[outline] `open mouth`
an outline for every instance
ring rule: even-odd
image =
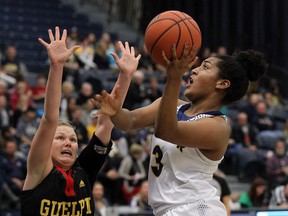
[[[61,156],[62,155],[72,156],[72,152],[68,150],[62,150],[61,152]]]
[[[187,88],[193,83],[193,79],[191,78],[187,80],[186,88],[187,86]]]

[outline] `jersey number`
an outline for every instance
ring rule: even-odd
[[[155,176],[159,177],[161,173],[163,168],[163,164],[161,162],[163,155],[161,148],[159,146],[155,146],[152,152],[153,156],[154,154],[155,162],[156,164],[151,166],[152,172],[153,172]]]

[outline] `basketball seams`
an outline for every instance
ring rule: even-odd
[[[195,20],[187,14],[183,12],[179,11],[175,11],[167,11],[162,13],[157,16],[150,22],[145,31],[145,44],[149,53],[154,60],[159,63],[163,65],[163,60],[161,56],[161,51],[163,50],[168,58],[170,58],[171,53],[170,47],[175,43],[177,54],[178,56],[183,49],[182,45],[183,46],[186,41],[193,45],[195,44],[200,49],[202,40],[201,35],[201,31]]]
[[[182,18],[178,16],[181,20],[176,21],[175,19],[169,18],[157,19],[159,20],[155,21],[148,26],[146,31],[148,31],[150,27],[158,22],[165,20],[170,20],[176,22],[170,26],[164,31],[160,34],[151,47],[151,51],[150,49],[151,54],[153,54],[153,50],[158,41],[159,41],[164,34],[165,34],[172,28],[176,25],[178,26],[179,30],[178,38],[176,43],[176,47],[177,49],[181,36],[181,32],[180,23],[183,22],[186,26],[188,28],[186,23],[185,22],[186,20],[190,20],[193,19],[189,17],[185,17],[185,19]],[[191,37],[191,41],[193,41],[193,39],[191,36],[191,33],[189,29],[190,38]],[[189,23],[191,23],[190,21]],[[194,25],[193,26],[194,28]]]
[[[181,31],[181,30],[178,23],[173,23],[175,24],[173,24],[159,35],[157,39],[153,44],[150,51],[153,56],[153,50],[155,46],[162,37],[164,35],[172,28],[175,27],[176,24],[177,24],[178,27],[180,31]],[[179,42],[179,34],[181,33],[178,33],[177,45]]]

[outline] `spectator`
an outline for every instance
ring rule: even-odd
[[[23,116],[21,116],[17,124],[16,130],[18,135],[20,139],[20,148],[26,157],[27,156],[29,151],[32,140],[33,139],[36,132],[40,123],[40,119],[37,115],[36,110],[35,108],[30,106],[26,111]]]
[[[220,198],[221,202],[225,205],[227,212],[227,216],[230,216],[231,214],[231,205],[230,207],[231,200],[231,196],[230,198],[231,192],[228,183],[222,173],[219,170],[214,173],[212,181],[212,185],[217,189],[217,193],[216,193]]]
[[[252,122],[253,117],[256,115],[256,104],[260,101],[262,100],[262,95],[260,93],[256,92],[251,92],[253,93],[248,94],[248,100],[246,101],[241,101],[247,103],[243,104],[243,107],[241,107],[241,111],[247,113],[248,117],[248,119],[249,123],[253,123]]]
[[[269,207],[272,208],[283,208],[287,209],[288,207],[288,182],[282,185],[277,186],[272,192],[272,196],[270,200]]]
[[[117,54],[120,58],[122,57],[122,53],[120,47],[118,43],[118,41],[113,43],[115,44],[113,46],[109,46],[111,47],[106,51],[106,56],[107,54],[109,64],[109,68],[114,71],[118,71],[119,70],[118,68],[115,60],[111,54],[111,52],[113,52]]]
[[[157,64],[151,57],[144,43],[143,46],[141,50],[140,49],[141,58],[139,62],[139,64],[138,68],[141,70],[145,71],[150,72],[150,73],[156,69],[156,64]]]
[[[149,81],[149,85],[146,89],[146,97],[149,101],[149,103],[152,103],[153,102],[158,98],[162,96],[162,89],[161,89],[157,78],[158,77],[152,76]]]
[[[121,191],[121,187],[122,179],[118,176],[118,171],[122,158],[119,154],[117,155],[114,153],[112,156],[110,151],[109,157],[107,158],[105,163],[99,173],[97,179],[103,184],[105,193],[105,197],[107,198],[109,203],[112,205],[122,205],[127,204],[122,195]]]
[[[82,113],[82,108],[78,106],[75,106],[71,111],[71,118],[70,120],[75,127],[75,131],[77,138],[80,152],[88,143],[88,135],[86,127],[81,121]]]
[[[28,94],[24,94],[20,96],[18,101],[17,106],[15,110],[12,110],[11,123],[12,126],[16,128],[18,123],[20,119],[25,113],[30,106],[32,106],[31,100],[31,96],[27,95]]]
[[[96,130],[98,119],[99,114],[97,114],[97,110],[93,110],[90,114],[91,117],[91,121],[86,127],[88,135],[88,137],[90,140],[92,136],[95,130]]]
[[[131,145],[130,150],[130,155],[126,156],[121,162],[118,172],[119,176],[123,178],[122,190],[124,198],[128,204],[131,201],[132,197],[139,192],[142,181],[146,178],[146,174],[144,166],[142,161],[143,147],[139,144],[135,143]]]
[[[265,102],[263,101],[259,101],[256,105],[256,112],[253,118],[252,119],[252,123],[253,125],[257,130],[259,132],[266,130],[274,130],[276,129],[276,125],[274,120],[267,112],[267,106]]]
[[[98,69],[110,69],[109,63],[109,59],[107,55],[106,54],[109,47],[108,47],[107,43],[101,40],[97,43],[95,52],[93,61],[97,66]]]
[[[86,103],[86,101],[90,99],[90,98],[94,96],[93,92],[93,88],[91,84],[87,82],[85,82],[81,84],[81,88],[77,98],[77,105],[81,106]]]
[[[225,167],[225,173],[238,174],[240,165],[239,162],[243,161],[239,156],[239,150],[240,152],[244,148],[248,151],[252,152],[257,150],[256,136],[256,132],[252,126],[248,121],[248,115],[244,112],[239,112],[237,115],[236,122],[232,123],[232,131],[227,150],[225,153],[225,158],[223,162],[224,162],[227,167]]]
[[[5,95],[0,95],[0,128],[8,126],[10,123],[10,119],[9,108],[7,99]]]
[[[241,208],[261,208],[265,206],[266,204],[266,183],[264,179],[260,178],[255,178],[251,184],[248,192],[244,192],[240,195],[239,200],[239,201]]]
[[[60,107],[60,118],[64,120],[68,120],[69,118],[69,107],[70,101],[75,101],[76,104],[76,97],[74,93],[75,88],[74,84],[70,81],[64,81],[62,84],[62,95]]]
[[[146,180],[141,183],[140,190],[137,194],[132,197],[130,204],[131,207],[139,207],[141,210],[146,211],[152,211],[152,209],[150,205],[148,203],[148,181]]]
[[[94,216],[106,216],[106,207],[110,205],[109,204],[107,200],[104,196],[104,188],[101,182],[97,181],[93,184],[92,195],[93,193],[93,195],[95,207]],[[107,216],[109,216],[108,214]]]
[[[130,110],[136,108],[143,106],[143,103],[146,98],[146,90],[144,84],[144,74],[142,71],[138,70],[134,73],[127,95],[123,106],[124,107]]]
[[[17,143],[15,139],[9,139],[4,142],[4,150],[3,155],[0,156],[0,163],[1,173],[2,177],[9,187],[12,193],[18,197],[20,197],[21,192],[27,170],[26,168],[26,164],[25,160],[21,157],[19,157],[19,153],[17,149]]]
[[[10,101],[11,109],[14,110],[17,108],[18,104],[19,101],[22,95],[25,95],[29,98],[27,98],[29,101],[29,105],[32,105],[33,103],[32,97],[32,93],[31,89],[29,85],[26,81],[22,80],[21,80],[16,83],[16,84],[12,89],[11,87],[10,96]]]
[[[284,140],[280,139],[275,143],[275,149],[274,147],[273,155],[267,159],[266,164],[266,169],[267,167],[266,173],[269,189],[272,190],[277,186],[285,184],[288,180],[288,158],[286,148],[286,144]]]
[[[6,74],[16,79],[20,76],[24,76],[27,74],[27,70],[26,65],[17,58],[17,51],[16,47],[12,45],[8,45],[6,48],[4,58],[2,59],[0,64],[5,74]]]
[[[79,40],[78,28],[75,26],[74,25],[71,29],[70,33],[67,37],[67,42],[66,40],[67,46],[68,50],[69,49],[76,45],[78,45],[80,41]]]
[[[95,50],[94,52],[95,42],[92,37],[91,38],[88,34],[86,37],[81,40],[81,42],[80,46],[74,53],[81,69],[82,69],[85,71],[96,68],[96,64],[93,61]],[[92,40],[90,39],[92,38]]]
[[[8,86],[6,81],[2,79],[0,79],[0,95],[4,95],[8,100],[9,98],[9,93]]]
[[[5,210],[11,210],[15,208],[15,207],[18,208],[20,200],[19,196],[16,196],[11,189],[8,184],[4,179],[1,173],[0,174],[0,201],[1,199],[0,206],[0,212],[1,212]]]
[[[32,87],[32,98],[34,102],[34,104],[38,107],[43,109],[44,103],[44,101],[46,89],[47,80],[45,75],[39,74],[36,79],[36,85]]]

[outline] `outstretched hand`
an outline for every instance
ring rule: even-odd
[[[118,86],[115,86],[114,90],[111,94],[107,93],[104,89],[101,93],[102,94],[96,94],[93,99],[92,97],[90,100],[93,104],[93,105],[98,107],[100,108],[98,112],[105,115],[109,116],[113,116],[114,115],[119,111],[122,106],[122,101],[119,89],[120,88],[119,84]]]
[[[189,52],[190,48],[190,47],[189,43],[185,43],[182,56],[179,59],[177,56],[176,47],[175,43],[171,48],[171,60],[169,60],[166,56],[164,51],[162,51],[162,55],[164,62],[164,66],[166,67],[167,71],[167,76],[171,78],[181,78],[182,76],[186,71],[191,69],[193,65],[197,62],[198,57],[196,56],[197,52],[197,50],[195,44]]]
[[[42,38],[38,38],[39,42],[44,46],[47,48],[48,54],[50,60],[52,65],[56,63],[62,63],[64,64],[76,49],[80,47],[78,46],[74,46],[68,50],[66,44],[67,35],[67,31],[65,28],[63,31],[62,36],[60,36],[60,30],[58,26],[56,26],[55,29],[55,35],[53,35],[53,33],[51,29],[48,30],[49,40],[50,38],[50,43],[45,42]]]
[[[121,41],[119,41],[118,44],[120,48],[122,55],[120,59],[116,53],[112,52],[111,54],[115,60],[118,67],[121,73],[126,73],[124,74],[132,76],[133,74],[136,70],[138,66],[139,61],[141,57],[141,54],[138,54],[136,58],[135,55],[135,50],[133,46],[132,45],[131,49],[128,42],[125,42],[125,48]]]

